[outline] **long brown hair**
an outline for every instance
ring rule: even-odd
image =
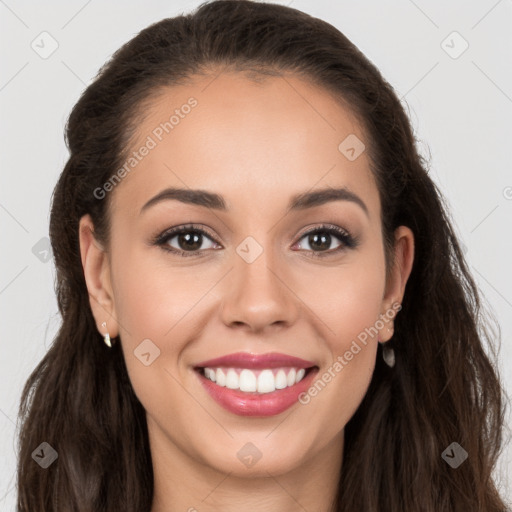
[[[346,426],[342,472],[333,512],[410,512],[505,511],[492,475],[501,448],[506,398],[498,376],[495,345],[500,337],[483,314],[478,289],[472,279],[441,194],[429,176],[427,162],[419,155],[410,123],[397,96],[373,64],[342,34],[330,24],[288,7],[245,0],[219,0],[202,4],[193,14],[163,20],[143,30],[115,53],[74,106],[65,129],[70,155],[52,195],[50,234],[57,272],[56,291],[62,324],[51,347],[25,383],[19,409],[18,512],[98,512],[102,511],[147,512],[152,507],[153,477],[145,410],[133,392],[119,343],[106,349],[92,315],[79,252],[78,229],[80,217],[91,214],[97,239],[109,246],[109,197],[98,199],[94,193],[121,167],[143,105],[161,88],[181,84],[194,75],[229,69],[258,75],[294,73],[328,91],[351,109],[366,133],[372,172],[379,190],[388,271],[395,227],[408,225],[415,235],[415,260],[391,343],[397,357],[394,369],[384,365],[380,346],[373,378],[361,405]],[[44,441],[58,452],[58,459],[46,469],[35,463],[31,454]],[[455,470],[440,455],[455,441],[468,453],[468,458]],[[492,355],[483,350],[485,341]]]

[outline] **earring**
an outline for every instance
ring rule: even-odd
[[[394,349],[391,347],[387,346],[387,344],[381,343],[382,347],[383,360],[390,368],[394,367],[395,363],[395,356]]]
[[[110,348],[112,348],[112,346],[110,338],[109,333],[106,333],[104,336],[104,341],[106,345]]]
[[[110,335],[107,330],[107,333],[103,335],[103,340],[107,346],[108,348],[112,348],[112,344],[110,340]],[[107,328],[107,322],[104,322],[100,325],[105,329]]]
[[[393,348],[389,346],[389,341],[387,342],[379,342],[381,345],[382,349],[382,353],[384,362],[390,367],[394,367],[395,363],[395,355],[394,350]],[[388,331],[391,331],[391,328],[388,328]]]
[[[108,330],[106,334],[104,334],[104,343],[110,348],[112,348],[112,344],[110,336],[108,332]],[[103,322],[102,325],[103,328],[106,328],[106,322]]]

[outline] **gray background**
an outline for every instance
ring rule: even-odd
[[[420,144],[420,151],[431,160],[431,174],[448,200],[456,228],[463,243],[471,269],[491,311],[501,326],[500,368],[508,394],[512,394],[512,267],[512,174],[511,170],[512,58],[512,0],[451,1],[401,0],[388,1],[276,0],[328,21],[342,31],[374,62],[399,95],[410,116]],[[64,124],[72,107],[100,67],[116,49],[149,24],[195,8],[201,1],[117,1],[82,0],[45,2],[0,0],[0,170],[0,213],[2,244],[0,287],[2,357],[0,361],[0,510],[15,511],[16,419],[22,385],[50,345],[59,323],[53,288],[55,269],[47,247],[49,204],[52,190],[67,158],[63,135]],[[512,446],[506,446],[495,474],[506,496],[512,500]],[[46,30],[59,45],[52,55],[42,59],[40,52],[51,50],[52,38],[39,35]],[[470,46],[458,56],[466,40]]]

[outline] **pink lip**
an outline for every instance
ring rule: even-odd
[[[210,367],[234,367],[252,369],[258,369],[286,367],[304,368],[304,369],[312,367],[316,365],[315,363],[310,361],[280,353],[253,354],[241,352],[231,354],[224,356],[199,363],[196,367]]]
[[[198,371],[196,372],[207,393],[221,406],[225,409],[235,414],[242,416],[255,416],[266,417],[276,415],[282,413],[296,403],[301,393],[305,392],[312,384],[313,380],[318,372],[318,368],[314,368],[298,383],[293,386],[267,393],[244,392],[219,386],[203,375]]]

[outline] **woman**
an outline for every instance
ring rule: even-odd
[[[479,296],[465,262],[441,196],[417,152],[410,124],[393,89],[350,41],[331,25],[288,7],[244,1],[221,0],[203,4],[194,14],[164,20],[147,28],[120,49],[84,93],[70,115],[66,133],[70,156],[54,192],[49,231],[57,269],[57,295],[63,322],[51,349],[27,381],[20,406],[19,511],[39,511],[312,510],[319,511],[505,511],[491,476],[501,446],[503,402],[498,374],[482,345],[491,336],[481,322]]]

